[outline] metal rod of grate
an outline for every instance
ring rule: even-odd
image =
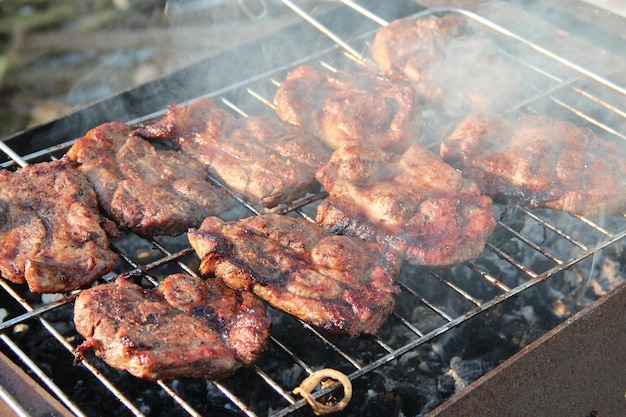
[[[570,222],[575,222],[598,237],[591,243],[572,235],[569,225],[556,225],[549,213],[532,211],[523,207],[506,207],[503,211],[513,210],[523,221],[535,224],[577,249],[572,256],[564,257],[533,236],[518,228],[504,215],[498,223],[496,232],[506,233],[529,250],[548,260],[551,266],[538,270],[495,243],[488,242],[486,252],[493,254],[498,261],[514,267],[523,279],[521,283],[514,285],[506,282],[499,272],[482,265],[479,260],[458,267],[469,271],[472,275],[495,291],[495,295],[482,300],[483,294],[475,294],[470,288],[459,284],[440,271],[429,271],[428,276],[440,283],[445,290],[465,300],[467,306],[462,312],[454,311],[416,290],[411,280],[404,278],[399,283],[403,293],[435,314],[444,323],[434,328],[428,328],[396,311],[391,318],[414,336],[399,347],[377,335],[370,339],[384,351],[377,359],[368,362],[344,348],[326,335],[304,323],[300,323],[309,335],[340,357],[349,377],[353,381],[393,361],[498,304],[554,276],[626,237],[626,215],[611,228],[578,216],[570,216]],[[586,77],[607,88],[626,95],[625,89],[540,47],[525,39],[477,15],[458,9],[436,9],[418,13],[422,17],[434,13],[456,13],[478,22],[499,36],[507,37],[552,60],[553,65],[574,70],[577,76],[565,79],[551,73],[550,68],[536,66],[533,62],[522,60],[524,67],[550,82],[546,88],[527,84],[530,95],[517,106],[533,111],[534,102],[548,98],[553,105],[569,111],[584,121],[601,129],[610,137],[625,139],[622,132],[591,116],[591,112],[555,94],[564,90],[589,98],[594,105],[625,119],[626,111],[603,101],[597,94],[588,91],[578,83],[580,77]],[[259,91],[272,91],[287,70],[303,63],[316,61],[332,70],[329,57],[343,54],[351,62],[361,66],[365,58],[352,45],[367,41],[372,34],[368,33],[346,42],[290,1],[283,0],[289,7],[335,42],[335,46],[316,54],[213,92],[209,96],[220,99],[224,105],[243,117],[249,114],[245,107],[230,98],[230,94],[243,91],[263,105],[272,110],[272,100]],[[136,263],[134,254],[112,245],[130,269],[123,273],[142,277],[153,286],[159,282],[157,270],[165,265],[175,265],[186,273],[196,274],[184,258],[194,251],[189,247],[173,250],[156,238],[145,241],[161,254],[156,260],[145,264]],[[44,318],[45,314],[73,302],[78,291],[49,302],[33,307],[7,283],[0,280],[1,288],[20,305],[24,312],[0,324],[0,331],[4,331],[35,318],[70,354],[76,348]],[[286,405],[271,415],[284,416],[306,406],[306,402],[293,395],[290,387],[286,387],[278,381],[274,372],[255,365],[253,371]],[[76,415],[85,415],[75,403],[6,335],[2,333],[1,338],[7,347],[23,360],[33,374]],[[133,416],[144,416],[136,402],[86,358],[81,363]],[[0,141],[0,148],[12,159],[2,167],[26,166],[30,161],[55,154],[70,147],[74,141],[68,141],[21,156]],[[291,360],[285,367],[295,365],[310,375],[317,367],[298,355],[291,343],[272,334],[270,338],[271,346]],[[156,386],[164,392],[188,415],[202,416],[170,381],[157,381]],[[246,403],[225,383],[213,381],[213,385],[244,415],[255,416],[252,405]],[[310,220],[307,210],[323,198],[323,194],[308,197],[278,210],[282,215],[292,211]],[[341,2],[382,26],[388,22],[352,2],[347,0]],[[128,122],[134,124],[149,121],[161,116],[162,111]],[[237,199],[245,209],[259,215],[261,210]],[[319,397],[334,389],[330,387],[315,393]],[[521,59],[502,50],[503,55],[516,60]],[[104,280],[116,279],[113,275]]]

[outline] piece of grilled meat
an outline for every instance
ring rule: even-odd
[[[364,141],[370,142],[383,149],[400,152],[419,139],[421,124],[421,111],[412,87],[404,86],[363,72],[353,73],[342,71],[320,71],[309,65],[302,65],[287,74],[286,79],[281,82],[275,94],[274,101],[277,113],[281,119],[310,131],[332,149]]]
[[[117,255],[109,250],[109,235],[116,236],[119,232],[113,223],[100,216],[95,192],[88,181],[68,158],[64,157],[59,160],[34,164],[12,172],[0,169],[0,270],[2,277],[16,283],[27,283],[31,292],[46,293],[64,292],[86,286],[108,272],[114,267]]]
[[[117,369],[124,370],[137,377],[151,380],[190,377],[219,379],[230,375],[243,366],[252,364],[265,349],[269,332],[270,322],[266,315],[262,302],[251,293],[233,290],[218,280],[212,279],[204,280],[185,274],[174,274],[165,278],[155,289],[145,289],[120,276],[114,283],[102,284],[83,291],[75,301],[74,320],[77,331],[86,339],[76,350],[77,358],[81,357],[87,349],[91,349],[108,364]]]
[[[336,151],[328,165],[318,171],[317,178],[330,195],[317,208],[316,222],[334,233],[358,237],[367,241],[379,243],[397,252],[402,259],[414,264],[433,266],[450,266],[475,258],[482,253],[486,240],[495,226],[490,198],[482,194],[475,183],[462,177],[460,173],[442,161],[437,155],[418,145],[413,145],[402,155],[391,154],[371,146],[360,145],[343,148]]]
[[[497,200],[519,202],[535,207],[550,208],[587,216],[616,214],[626,211],[626,155],[616,145],[596,137],[590,129],[578,127],[569,121],[552,119],[538,115],[522,115],[518,119],[512,120],[493,114],[477,114],[464,119],[457,128],[441,145],[440,151],[442,158],[462,171],[465,176],[477,182],[483,191]]]
[[[479,39],[466,20],[458,16],[447,15],[440,17],[415,18],[411,17],[396,20],[378,30],[370,48],[371,53],[381,72],[392,79],[407,81],[416,88],[418,99],[427,107],[431,107],[450,116],[463,117],[477,111],[497,111],[502,110],[512,103],[522,76],[518,70],[499,56],[494,45],[488,39]]]
[[[198,226],[206,216],[219,214],[229,207],[228,197],[225,191],[211,184],[206,180],[208,173],[205,167],[193,159],[177,151],[158,149],[145,140],[132,134],[128,124],[111,122],[95,127],[73,145],[68,152],[70,158],[80,163],[79,168],[93,184],[103,211],[121,227],[131,230],[142,236],[171,235],[183,233],[190,227]]]
[[[225,222],[216,217],[207,217],[199,229],[189,229],[188,239],[201,260],[200,271],[204,274],[213,273],[233,288],[250,290],[273,306],[331,333],[346,333],[354,336],[362,333],[374,334],[393,310],[398,289],[394,284],[398,274],[400,262],[396,255],[387,251],[380,245],[345,236],[335,236],[317,225],[304,219],[274,214],[245,218],[235,222]]]
[[[314,176],[315,172],[329,160],[331,153],[317,138],[296,127],[283,122],[276,118],[261,116],[238,118],[231,113],[216,106],[212,99],[206,98],[184,107],[170,106],[164,118],[157,123],[139,128],[133,133],[149,139],[174,140],[184,152],[205,164],[212,175],[236,194],[253,204],[271,207],[297,199],[320,188]]]

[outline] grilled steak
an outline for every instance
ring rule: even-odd
[[[448,15],[440,17],[398,19],[378,30],[370,48],[373,59],[378,65],[382,73],[393,79],[407,81],[416,87],[418,99],[423,103],[451,116],[465,116],[476,111],[497,111],[505,108],[514,100],[517,87],[521,81],[521,73],[497,55],[495,46],[485,39],[479,39],[463,18]]]
[[[93,348],[96,354],[112,367],[126,371],[137,377],[151,380],[189,377],[224,378],[243,366],[252,364],[265,349],[270,323],[266,317],[262,302],[250,293],[232,290],[218,280],[204,280],[184,274],[175,274],[167,277],[154,289],[144,289],[119,276],[115,282],[96,286],[83,291],[76,300],[74,314],[76,329],[86,340],[75,350],[79,359],[86,350]]]
[[[543,116],[525,115],[513,121],[494,114],[480,114],[465,118],[457,128],[441,145],[441,157],[458,168],[469,178],[477,182],[483,191],[495,199],[525,203],[533,207],[542,207],[566,211],[582,215],[606,215],[624,212],[626,208],[626,155],[614,144],[602,140],[594,135],[590,129],[577,127],[572,122],[553,120]]]
[[[100,216],[95,193],[88,181],[76,168],[74,164],[65,157],[57,161],[37,163],[12,172],[0,169],[0,270],[2,277],[16,283],[26,283],[32,292],[50,293],[70,291],[87,285],[108,272],[114,267],[117,256],[108,249],[109,239],[107,232],[114,236],[119,234],[114,224]]]
[[[437,156],[419,145],[413,145],[402,155],[392,154],[369,146],[352,146],[336,151],[328,165],[318,171],[317,177],[330,196],[318,205],[316,221],[334,233],[358,237],[367,241],[379,243],[399,253],[402,258],[410,263],[432,266],[450,266],[477,257],[483,251],[485,242],[495,226],[490,198],[482,195],[476,184],[463,178],[460,173],[445,163]]]
[[[318,139],[298,128],[271,117],[259,116],[238,119],[232,114],[218,107],[208,97],[185,107],[170,106],[165,117],[157,123],[136,130],[135,134],[152,139],[174,139],[183,151],[205,164],[213,176],[226,185],[232,191],[253,204],[260,204],[265,207],[272,207],[304,196],[308,193],[318,191],[320,187],[314,176],[315,172],[329,160],[330,152]]]
[[[202,261],[200,271],[205,274],[213,273],[233,288],[250,290],[273,306],[329,332],[356,335],[361,333],[374,334],[393,310],[398,289],[394,284],[399,272],[400,259],[379,245],[344,236],[335,236],[313,223],[300,218],[270,214],[227,223],[216,217],[207,217],[199,229],[190,229],[188,233],[189,241]]]
[[[91,130],[67,151],[70,158],[80,163],[80,169],[94,185],[101,208],[121,227],[129,229],[142,236],[171,235],[183,233],[190,227],[199,225],[206,216],[219,214],[229,207],[226,192],[206,182],[207,170],[203,165],[185,155],[173,150],[158,150],[142,138],[132,135],[129,125],[110,121]]]
[[[290,72],[280,85],[274,97],[277,114],[285,121],[304,128],[319,137],[333,150],[351,143],[370,142],[383,149],[402,151],[419,139],[421,123],[421,111],[417,103],[414,89],[363,73],[335,72],[319,71],[308,65],[303,65]]]

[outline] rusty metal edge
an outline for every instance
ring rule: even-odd
[[[538,339],[499,366],[429,413],[425,417],[523,416],[580,417],[592,416],[597,417],[626,416],[626,282],[618,287]]]

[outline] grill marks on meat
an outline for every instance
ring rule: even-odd
[[[378,65],[382,73],[396,80],[404,80],[415,86],[419,100],[451,116],[465,116],[477,111],[498,111],[511,104],[522,77],[518,70],[498,56],[495,45],[485,39],[478,39],[469,25],[461,17],[449,16],[438,17],[434,16],[427,18],[405,18],[396,20],[378,30],[370,48],[373,59]]]
[[[0,271],[5,279],[17,283],[27,283],[31,292],[44,293],[65,292],[86,286],[108,272],[114,267],[117,255],[108,249],[109,241],[107,230],[112,236],[118,233],[115,225],[100,216],[95,192],[85,177],[76,169],[75,164],[65,157],[56,161],[34,164],[12,172],[0,169]]]
[[[101,207],[120,227],[127,228],[142,236],[171,235],[183,233],[190,227],[199,225],[206,216],[219,214],[229,207],[226,192],[205,181],[208,173],[203,165],[185,155],[173,150],[158,150],[142,138],[132,135],[129,125],[110,121],[91,130],[76,142],[68,152],[70,158],[80,163],[80,169],[94,185]]]
[[[270,327],[262,302],[250,293],[232,290],[216,279],[204,280],[184,274],[176,274],[166,277],[155,289],[144,289],[119,276],[115,282],[96,286],[83,291],[75,301],[74,320],[77,330],[87,340],[76,349],[78,357],[90,348],[109,365],[117,369],[125,370],[137,377],[150,380],[186,377],[204,377],[217,379],[228,376],[243,366],[252,364],[265,349]]]
[[[294,200],[320,189],[314,176],[316,171],[330,159],[330,151],[315,137],[303,130],[274,118],[261,116],[238,118],[226,111],[217,107],[213,101],[207,98],[184,107],[170,106],[165,117],[157,123],[137,129],[134,133],[146,138],[175,140],[182,150],[207,166],[212,176],[228,186],[230,190],[253,204],[271,207]]]
[[[322,139],[330,148],[335,149],[353,143],[368,141],[383,149],[402,151],[419,139],[421,123],[421,113],[413,88],[395,83],[362,72],[350,73],[342,71],[332,72],[319,71],[308,65],[303,65],[288,73],[285,80],[281,83],[274,97],[277,114],[285,121],[304,128]]]
[[[334,233],[358,237],[367,241],[377,242],[399,253],[402,258],[410,263],[431,266],[451,266],[478,257],[483,251],[485,242],[495,226],[490,198],[482,195],[475,183],[462,177],[460,173],[426,149],[418,145],[413,145],[402,155],[392,154],[370,146],[350,146],[336,151],[328,165],[318,171],[317,178],[330,195],[318,205],[316,221]]]
[[[374,334],[393,310],[398,289],[394,284],[398,274],[400,262],[397,256],[375,243],[368,243],[346,236],[335,236],[317,225],[304,219],[274,214],[245,218],[235,222],[225,222],[216,217],[208,217],[198,229],[190,229],[188,233],[189,240],[201,260],[200,272],[204,274],[213,273],[233,288],[248,289],[270,304],[315,326],[334,333],[346,333],[354,336],[361,333]]]
[[[484,192],[499,200],[523,202],[533,207],[544,207],[589,216],[621,213],[626,210],[626,157],[616,145],[597,138],[590,129],[577,127],[572,122],[553,120],[543,116],[524,115],[513,121],[494,114],[479,114],[465,118],[456,129],[441,145],[440,151],[442,158],[462,171],[464,175],[477,182]]]

